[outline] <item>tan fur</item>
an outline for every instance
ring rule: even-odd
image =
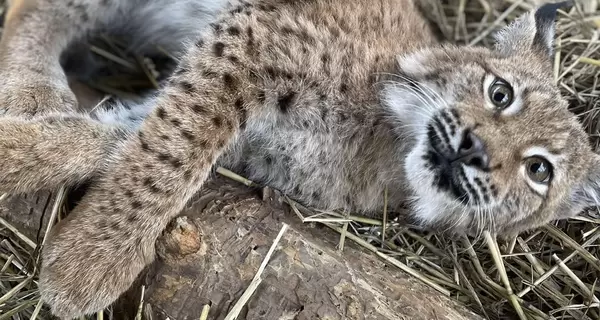
[[[277,187],[300,201],[317,207],[373,214],[383,209],[382,190],[390,190],[390,209],[397,209],[407,201],[412,201],[415,218],[428,226],[473,233],[489,230],[502,233],[513,233],[533,228],[551,220],[575,215],[584,207],[598,202],[599,161],[586,140],[586,135],[552,82],[550,55],[553,30],[549,21],[527,15],[500,34],[497,50],[440,46],[411,0],[271,0],[243,2],[229,6],[203,35],[185,38],[191,42],[174,74],[150,106],[140,125],[124,123],[109,124],[107,113],[80,115],[54,112],[75,108],[64,74],[55,68],[60,54],[79,31],[89,30],[127,10],[128,2],[114,0],[40,1],[13,27],[12,36],[1,41],[1,69],[8,77],[1,84],[0,99],[7,115],[0,122],[0,185],[8,192],[72,185],[94,176],[95,183],[69,217],[56,226],[44,249],[40,286],[43,299],[57,316],[73,318],[106,308],[126,290],[144,267],[154,259],[154,242],[163,229],[202,185],[215,163],[245,171],[250,178]],[[449,187],[434,174],[439,169],[429,157],[431,140],[448,140],[443,149],[459,149],[467,131],[483,142],[489,165],[457,164],[463,175]],[[489,108],[486,80],[494,74],[512,83],[520,106],[511,115]],[[549,186],[535,185],[522,173],[526,152],[549,153],[556,171]],[[174,1],[163,14],[167,16],[181,9]],[[158,0],[143,2],[158,7]],[[434,124],[436,134],[427,131]],[[28,66],[40,67],[33,72]]]
[[[5,23],[4,36],[9,35],[14,33],[15,28],[18,28],[18,22],[15,23],[14,20],[21,16],[26,12],[30,10],[36,6],[36,0],[13,0],[8,2],[9,8],[7,12],[5,19]]]

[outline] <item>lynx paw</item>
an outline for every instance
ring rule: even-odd
[[[145,248],[140,243],[139,238],[135,239],[130,232],[115,232],[110,223],[103,225],[99,219],[108,219],[99,214],[89,221],[83,221],[77,217],[62,222],[54,228],[53,235],[44,247],[42,254],[43,259],[39,285],[42,300],[50,306],[53,314],[64,319],[71,319],[103,310],[115,301],[121,294],[127,290],[142,270],[151,260],[154,254],[153,245]]]
[[[75,110],[77,105],[77,101],[75,96],[68,86],[60,84],[62,81],[58,79],[39,79],[39,75],[35,77],[23,74],[18,76],[18,79],[25,79],[13,81],[14,77],[8,76],[0,82],[0,115],[13,115],[17,116],[21,115],[32,116],[54,112],[70,112]]]

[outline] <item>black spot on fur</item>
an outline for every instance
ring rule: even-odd
[[[190,141],[194,140],[194,135],[190,131],[182,129],[181,132],[182,138],[183,136],[186,140]]]
[[[281,27],[280,32],[287,35],[294,34],[294,29],[290,26],[286,25],[286,26]]]
[[[224,148],[226,144],[226,140],[225,139],[221,139],[216,142],[216,145],[219,150],[220,149]]]
[[[242,98],[239,98],[235,101],[234,105],[239,117],[239,123],[240,129],[244,130],[246,126],[247,116],[247,112],[244,106],[244,102]]]
[[[236,89],[237,85],[237,81],[235,77],[228,73],[225,73],[222,78],[224,85],[228,90],[233,91]]]
[[[329,27],[329,32],[334,38],[338,38],[340,36],[341,32],[340,28],[334,25],[333,25]]]
[[[256,47],[256,43],[255,41],[253,29],[249,26],[246,30],[247,36],[246,47],[245,51],[248,56],[251,57],[255,57],[258,55],[258,51]]]
[[[166,118],[166,112],[164,108],[163,107],[159,107],[156,109],[156,113],[159,118],[163,120]]]
[[[183,80],[185,81],[181,81],[180,84],[181,88],[188,94],[193,92],[194,91],[194,87],[190,82]]]
[[[242,7],[244,6],[237,6],[237,7],[229,11],[230,14],[233,15],[237,14],[242,12],[244,8]]]
[[[217,23],[211,23],[210,26],[213,30],[216,35],[217,35],[221,34],[223,30],[221,25]]]
[[[205,69],[203,70],[202,71],[202,76],[205,78],[209,79],[217,77],[219,75],[215,72],[210,70]]]
[[[183,178],[188,181],[191,180],[192,176],[192,174],[191,170],[187,169],[189,170],[185,170],[183,174]]]
[[[110,229],[113,231],[121,231],[122,227],[120,223],[118,222],[120,221],[114,221],[110,223]]]
[[[297,195],[297,196],[301,195],[301,191],[299,185],[295,185],[293,189],[292,194]]]
[[[171,160],[169,162],[173,168],[177,169],[181,167],[182,167],[183,164],[182,161],[176,158],[171,158]]]
[[[340,86],[340,92],[344,94],[348,92],[348,86],[346,82],[342,82]]]
[[[307,30],[303,29],[304,30],[301,30],[299,34],[299,38],[304,42],[310,44],[315,44],[315,39],[309,34]]]
[[[160,193],[161,191],[160,189],[155,186],[155,182],[150,177],[146,177],[143,182],[143,185],[149,189],[151,193]]]
[[[169,141],[170,139],[170,137],[166,135],[161,135],[160,138],[165,141]]]
[[[323,53],[321,56],[321,61],[323,65],[323,68],[326,74],[329,74],[329,67],[330,55],[327,53]]]
[[[206,140],[202,139],[202,140],[197,141],[197,145],[202,149],[204,149],[208,148],[209,142]]]
[[[170,122],[174,125],[172,126],[179,127],[181,125],[181,121],[177,119],[171,119]]]
[[[109,228],[109,225],[107,220],[105,219],[99,219],[97,225],[98,229],[103,230],[105,230]]]
[[[140,147],[141,147],[143,151],[148,152],[152,151],[151,150],[147,142],[142,140],[140,140]]]
[[[230,55],[226,58],[233,64],[238,64],[240,62],[238,58],[236,56]]]
[[[195,44],[197,46],[195,47],[201,48],[203,47],[205,43],[203,39],[201,38],[197,40]]]
[[[325,122],[329,111],[328,109],[325,105],[321,104],[319,107],[321,120]]]
[[[489,192],[481,180],[482,179],[476,178],[475,177],[474,181],[478,187],[482,194],[483,198],[483,200],[485,203],[489,203],[490,199],[489,194]]]
[[[278,97],[278,106],[280,110],[283,114],[287,112],[289,108],[293,103],[297,94],[293,91],[289,91],[284,94]]]
[[[349,116],[344,112],[339,112],[338,114],[340,122],[346,122],[348,120]]]
[[[132,198],[133,196],[133,195],[132,191],[128,190],[125,190],[124,193],[125,196],[129,198]]]
[[[89,16],[88,14],[85,6],[81,4],[77,4],[79,5],[75,5],[74,7],[78,12],[82,21],[85,22],[89,21]]]
[[[228,130],[231,131],[232,131],[234,127],[234,123],[231,119],[227,118],[225,119],[225,123],[226,125]]]
[[[222,42],[216,42],[213,46],[213,54],[217,57],[222,57],[224,52],[225,44]]]
[[[257,94],[257,99],[260,104],[261,102],[261,104],[265,102],[265,91],[263,90],[259,90]]]
[[[264,68],[264,69],[266,73],[271,79],[276,77],[278,73],[276,69],[277,68],[275,68],[271,66],[268,66]]]
[[[170,160],[171,158],[171,156],[167,154],[163,153],[158,153],[157,158],[159,161],[166,162]]]
[[[490,188],[490,189],[492,193],[493,197],[497,197],[498,195],[498,191],[496,187],[494,186],[496,185],[492,185]]]
[[[321,194],[318,192],[316,191],[311,194],[311,197],[314,202],[315,201],[320,201],[321,199]]]
[[[131,202],[131,207],[134,209],[138,209],[142,207],[142,203],[136,200],[135,200]]]
[[[201,105],[199,104],[195,104],[191,106],[192,111],[197,114],[200,114],[205,112],[205,108]]]
[[[227,30],[228,34],[232,36],[239,36],[241,32],[240,32],[239,28],[234,26],[230,26]]]
[[[273,5],[269,4],[260,4],[259,6],[258,4],[258,9],[262,11],[269,12],[273,11],[277,8]]]
[[[211,118],[211,120],[212,122],[215,127],[220,128],[222,126],[223,122],[222,118],[218,116]]]
[[[271,165],[273,162],[273,158],[269,155],[265,155],[264,159],[266,164],[269,165]]]

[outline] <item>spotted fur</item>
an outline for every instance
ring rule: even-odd
[[[0,70],[5,71],[0,98],[5,115],[0,121],[0,188],[10,193],[75,184],[95,176],[91,188],[68,218],[57,225],[44,248],[40,287],[43,300],[61,317],[72,318],[98,311],[112,303],[154,258],[154,242],[165,226],[200,188],[215,164],[223,165],[276,188],[309,205],[373,215],[382,210],[382,191],[389,189],[391,210],[409,201],[413,207],[413,216],[424,224],[453,231],[477,233],[483,230],[509,234],[533,228],[554,219],[574,216],[585,207],[599,203],[599,159],[588,144],[586,134],[553,83],[551,58],[556,6],[547,5],[528,13],[499,33],[496,49],[440,45],[411,0],[259,0],[230,3],[205,0],[63,0],[20,0],[13,4],[7,18],[7,32],[0,45]],[[76,113],[59,64],[61,54],[73,40],[94,30],[107,28],[115,32],[134,31],[136,50],[150,41],[168,45],[181,56],[178,67],[158,94],[145,102],[122,105],[85,115]],[[549,160],[554,171],[548,184],[534,183],[525,171],[525,160],[535,156]],[[505,80],[515,93],[511,105],[499,110],[490,100],[489,90],[497,77]]]

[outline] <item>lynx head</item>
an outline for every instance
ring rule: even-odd
[[[486,230],[503,234],[511,234],[536,227],[553,220],[577,215],[584,208],[598,204],[600,200],[600,157],[593,152],[585,132],[575,115],[567,110],[567,102],[561,95],[553,80],[553,42],[557,9],[567,3],[543,5],[521,17],[497,34],[497,43],[495,49],[447,46],[424,49],[399,58],[399,78],[384,90],[384,101],[398,123],[398,132],[411,140],[411,149],[404,165],[407,178],[415,196],[414,203],[417,218],[431,226],[441,226],[454,231],[476,233]]]

